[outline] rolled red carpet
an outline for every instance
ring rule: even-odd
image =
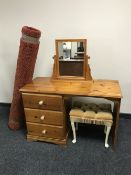
[[[14,130],[20,129],[20,128],[24,123],[24,110],[23,106],[21,92],[20,94],[19,89],[25,85],[27,83],[31,81],[33,76],[35,65],[36,60],[39,47],[39,39],[41,35],[41,31],[32,27],[24,26],[22,29],[22,36],[20,40],[20,44],[18,57],[16,70],[14,86],[13,97],[10,110],[9,120],[8,127]]]

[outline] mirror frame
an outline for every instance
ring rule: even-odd
[[[81,80],[92,80],[91,74],[90,73],[90,69],[88,65],[88,61],[89,57],[86,54],[87,48],[86,50],[87,44],[87,40],[85,39],[56,39],[55,42],[56,55],[54,57],[54,61],[53,74],[52,78],[55,79],[73,79],[78,80],[76,79]],[[74,76],[60,75],[59,66],[59,42],[83,42],[84,51],[83,66],[83,75],[81,76]]]

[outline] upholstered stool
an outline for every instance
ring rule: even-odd
[[[108,138],[113,121],[112,113],[111,109],[111,105],[109,104],[99,104],[89,103],[85,104],[80,102],[75,102],[72,109],[71,110],[69,116],[70,114],[70,118],[73,134],[73,138],[72,142],[75,143],[76,141],[76,130],[74,122],[75,123],[87,123],[99,125],[104,125],[105,127],[104,131],[106,135],[105,140],[105,147],[108,148],[109,146],[108,142]]]

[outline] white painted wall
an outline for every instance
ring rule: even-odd
[[[21,28],[25,25],[34,27],[40,29],[42,32],[41,41],[34,76],[50,76],[52,72],[52,68],[53,62],[52,57],[55,52],[55,39],[70,38],[86,38],[88,41],[88,53],[91,57],[90,63],[94,79],[115,79],[119,80],[122,89],[123,97],[121,108],[121,112],[127,113],[131,113],[130,103],[131,97],[131,77],[131,27],[131,1],[129,0],[65,0],[15,0],[0,0],[0,102],[11,102],[13,89],[15,72],[17,59],[19,48],[19,40],[21,36]]]

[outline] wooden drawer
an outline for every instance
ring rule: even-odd
[[[61,125],[62,127],[63,123],[63,113],[58,111],[42,110],[37,109],[33,109],[25,108],[24,111],[25,109],[26,121],[28,122],[32,122],[39,123],[48,124]]]
[[[62,111],[63,109],[63,103],[62,98],[61,96],[53,95],[49,95],[35,94],[31,94],[23,93],[22,95],[24,107],[27,108],[45,109],[54,110]]]
[[[62,126],[55,126],[51,125],[39,124],[27,122],[27,126],[28,134],[31,135],[50,138],[55,138],[60,139],[65,138],[65,135],[64,130]]]

